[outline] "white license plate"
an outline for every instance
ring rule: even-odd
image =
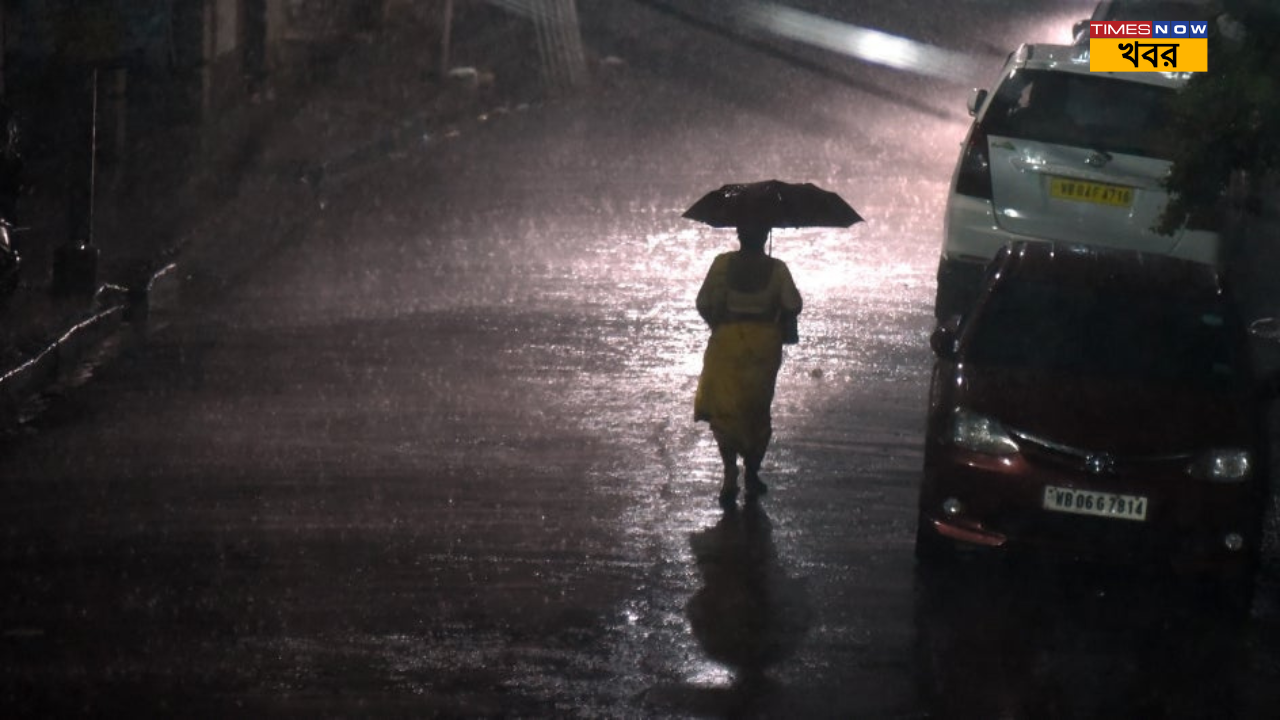
[[[1045,487],[1043,505],[1044,509],[1057,512],[1138,521],[1145,521],[1148,503],[1147,498],[1143,496],[1116,494],[1051,486]]]

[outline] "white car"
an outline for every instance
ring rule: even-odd
[[[1169,171],[1170,144],[1165,132],[1168,104],[1187,80],[1187,74],[1089,72],[1088,48],[1056,45],[1025,45],[1010,55],[992,92],[976,90],[970,100],[970,113],[976,117],[962,146],[946,208],[935,312],[940,321],[965,311],[976,293],[986,264],[1002,246],[1017,240],[1038,239],[1138,250],[1219,265],[1222,251],[1220,234],[1211,227],[1184,227],[1168,236],[1152,230],[1169,198],[1161,183]]]

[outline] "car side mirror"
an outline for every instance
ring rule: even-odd
[[[968,112],[970,116],[975,116],[980,112],[985,101],[988,95],[988,90],[981,88],[975,88],[971,93],[967,103]]]
[[[942,359],[951,360],[955,358],[957,350],[956,344],[958,335],[956,330],[958,318],[953,318],[947,322],[938,325],[933,331],[930,338],[930,345],[936,356]]]

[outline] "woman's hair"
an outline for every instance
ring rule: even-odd
[[[743,247],[754,249],[762,249],[767,241],[770,229],[767,227],[756,227],[744,226],[737,228],[738,238]]]

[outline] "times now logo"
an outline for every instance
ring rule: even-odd
[[[1130,21],[1128,22],[1089,22],[1090,39],[1121,38],[1147,38],[1200,39],[1207,38],[1209,24],[1205,22]]]
[[[1152,21],[1089,22],[1089,70],[1095,72],[1155,72],[1170,73],[1205,72],[1208,68],[1208,36],[1210,23],[1202,21]]]

